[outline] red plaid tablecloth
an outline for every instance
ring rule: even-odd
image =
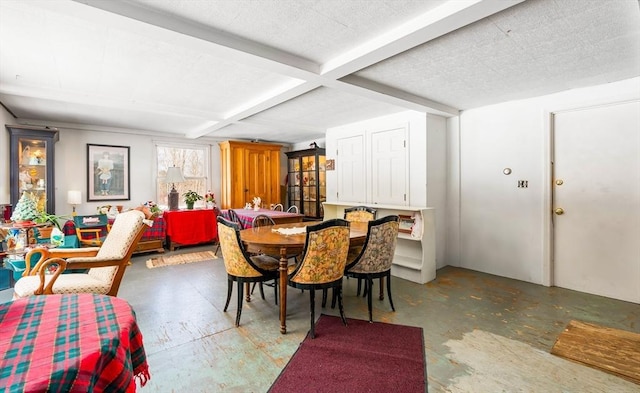
[[[134,311],[125,300],[109,296],[88,294],[32,296],[0,305],[0,392],[136,392],[136,378],[143,386],[150,377],[141,334],[138,328]]]
[[[300,221],[302,221],[302,215],[296,213],[292,213],[286,212],[267,209],[260,209],[257,211],[250,209],[231,209],[235,211],[242,224],[244,229],[252,228],[253,220],[257,215],[263,214],[268,216],[274,219],[281,217],[300,217]],[[228,219],[228,210],[222,210],[222,216]]]

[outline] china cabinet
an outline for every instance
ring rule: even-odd
[[[301,214],[310,219],[323,219],[323,203],[326,199],[326,185],[325,168],[326,164],[325,155],[325,149],[317,147],[315,148],[289,152],[286,153],[288,160],[288,178],[287,189],[289,206],[297,206]]]
[[[11,204],[15,207],[23,192],[33,193],[39,209],[51,214],[55,214],[54,152],[54,144],[59,140],[59,133],[57,129],[45,127],[23,126],[5,125],[10,135],[10,196]]]
[[[222,209],[241,208],[250,203],[257,197],[261,198],[262,207],[280,203],[280,163],[281,145],[243,141],[224,141],[219,143],[221,159],[221,177],[222,181],[220,203]]]

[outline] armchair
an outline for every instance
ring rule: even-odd
[[[33,295],[71,293],[95,293],[116,296],[124,273],[137,244],[150,222],[145,219],[144,213],[135,210],[118,215],[110,231],[101,247],[74,249],[36,249],[27,254],[26,260],[31,261],[32,257],[40,255],[34,267],[29,266],[24,276],[17,281],[14,287],[14,299]],[[88,269],[87,273],[77,273],[61,274],[67,269]]]

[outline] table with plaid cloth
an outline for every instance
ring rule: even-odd
[[[135,314],[130,305],[123,299],[102,295],[89,294],[37,295],[0,304],[0,375],[0,392],[136,392],[136,380],[143,386],[150,377],[141,334],[137,326]]]
[[[304,216],[301,214],[265,209],[254,210],[252,209],[231,209],[235,211],[243,226],[243,229],[247,229],[253,227],[253,219],[258,215],[263,214],[268,216],[273,219],[276,224],[280,224],[302,222]],[[228,210],[223,210],[222,213],[223,217],[229,219]]]

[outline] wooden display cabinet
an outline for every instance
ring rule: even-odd
[[[325,149],[317,147],[315,148],[297,151],[287,152],[288,162],[288,179],[287,190],[289,207],[294,205],[298,207],[300,213],[309,219],[322,219],[324,214],[323,207],[323,202],[326,200]]]
[[[10,135],[10,198],[12,206],[15,207],[24,191],[34,194],[39,208],[50,214],[55,214],[54,145],[59,139],[59,133],[57,129],[45,127],[21,126],[5,125]]]

